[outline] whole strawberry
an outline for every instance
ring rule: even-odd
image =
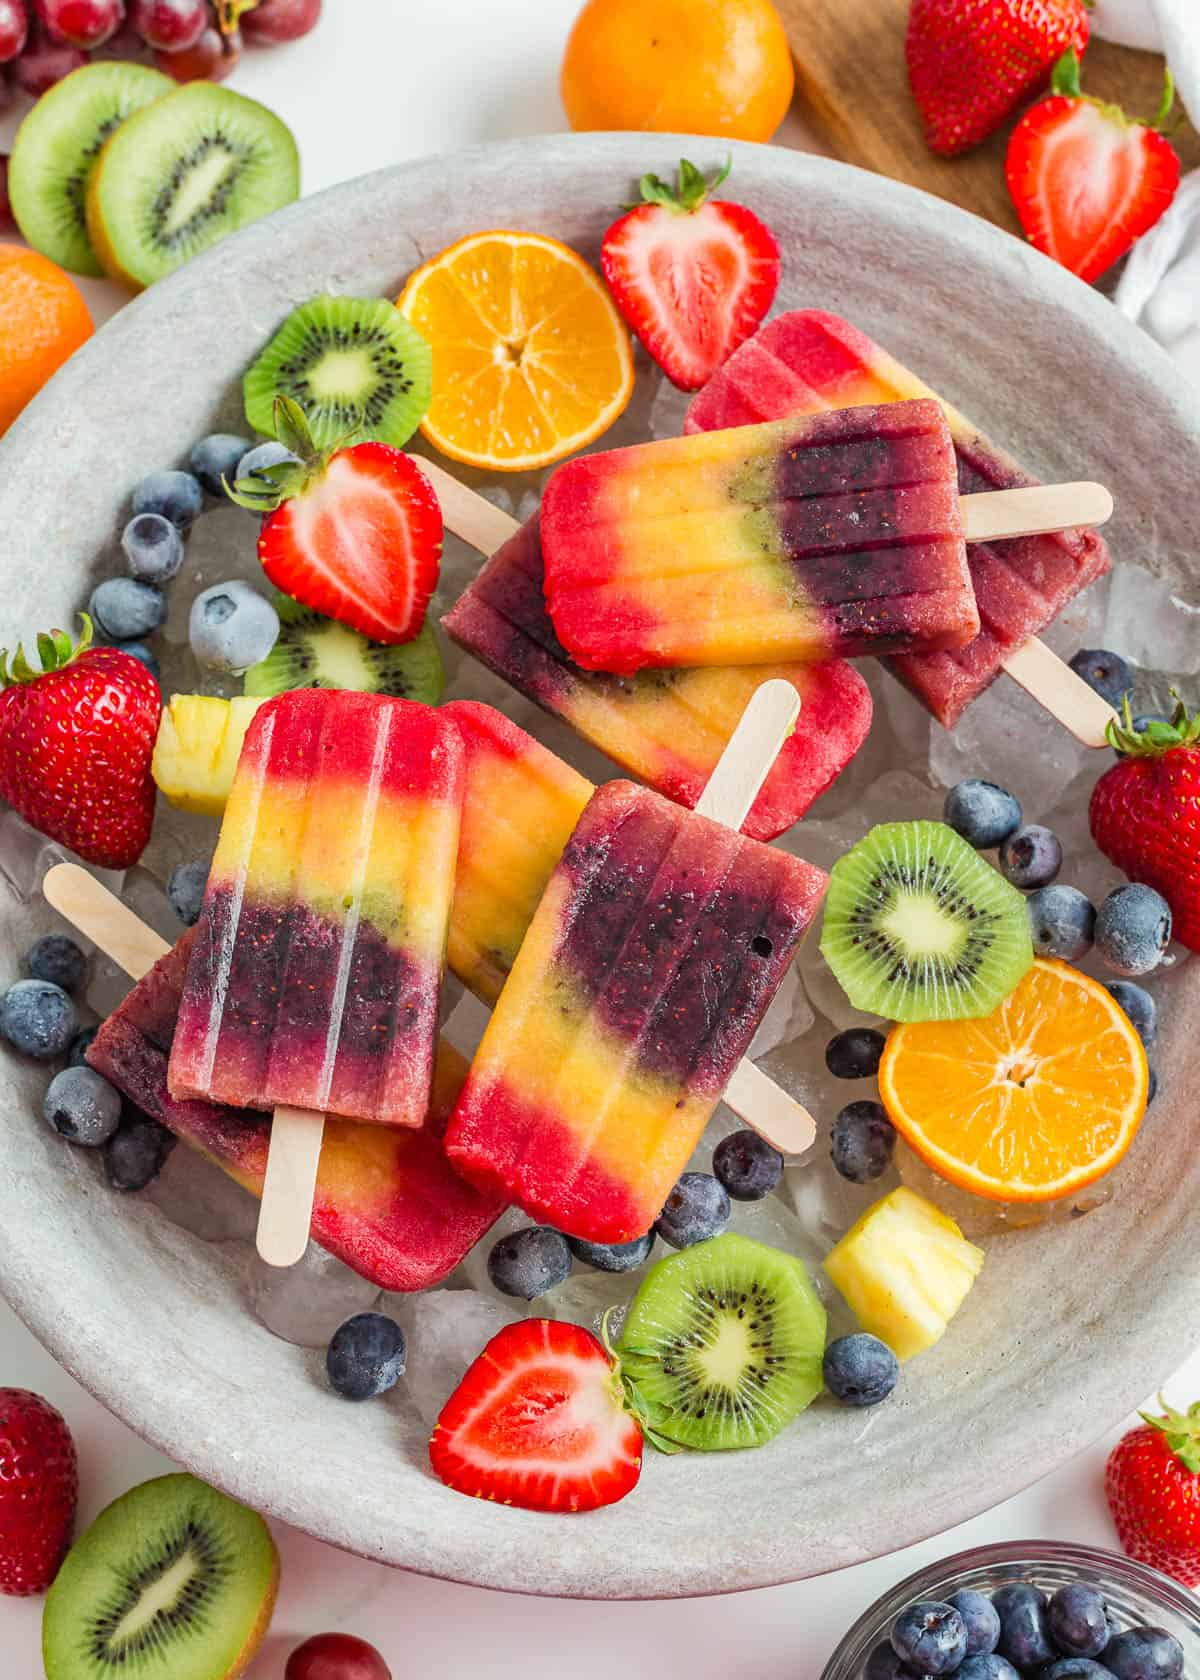
[[[76,1452],[70,1432],[59,1411],[35,1394],[18,1388],[0,1388],[0,1594],[26,1596],[43,1592],[52,1584],[70,1544],[77,1502],[78,1480]]]
[[[1200,950],[1200,712],[1192,717],[1180,701],[1170,722],[1151,721],[1141,734],[1134,729],[1127,696],[1122,721],[1109,724],[1108,741],[1123,757],[1098,780],[1091,797],[1088,822],[1098,849],[1128,876],[1157,890],[1172,908],[1174,936],[1193,950]]]
[[[905,51],[910,85],[923,120],[927,144],[936,152],[952,157],[985,140],[1022,101],[1044,87],[1057,60],[1072,47],[1081,55],[1089,39],[1089,24],[1084,0],[912,0]]]
[[[1165,1407],[1163,1416],[1144,1415],[1144,1425],[1131,1431],[1117,1444],[1107,1462],[1106,1494],[1123,1549],[1130,1556],[1153,1566],[1191,1588],[1200,1587],[1200,1403],[1195,1403],[1185,1415]]]

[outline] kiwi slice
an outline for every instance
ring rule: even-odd
[[[940,822],[915,821],[879,825],[834,865],[825,906],[821,952],[855,1008],[902,1022],[971,1018],[987,1016],[1013,989],[1035,960],[1025,898],[951,828]]]
[[[244,377],[243,391],[247,420],[256,431],[274,436],[274,400],[279,394],[294,399],[304,412],[318,448],[326,450],[338,443],[374,438],[401,448],[412,436],[429,405],[432,388],[432,354],[430,345],[388,300],[321,295],[298,307],[286,320]]]
[[[628,1312],[617,1352],[653,1433],[679,1445],[703,1451],[755,1447],[771,1439],[821,1392],[827,1317],[801,1260],[737,1234],[725,1234],[686,1249],[657,1263],[645,1278]]]
[[[19,126],[9,164],[9,193],[13,214],[28,244],[63,267],[82,275],[100,276],[104,271],[88,236],[85,211],[86,189],[105,141],[129,116],[175,90],[176,82],[152,68],[124,62],[94,62],[74,71],[41,97]]]
[[[442,662],[431,625],[427,621],[415,638],[401,645],[377,644],[349,627],[309,609],[280,592],[272,599],[280,621],[280,633],[269,655],[245,672],[243,685],[246,696],[266,697],[301,688],[356,690],[434,704],[440,699],[444,680]]]
[[[72,1547],[46,1599],[43,1617],[43,1655],[47,1680],[228,1680],[243,1674],[261,1643],[270,1621],[278,1586],[279,1560],[271,1535],[261,1517],[189,1475],[173,1474],[142,1483],[107,1507]]]
[[[286,125],[266,107],[226,88],[198,81],[181,87],[131,116],[105,143],[86,191],[87,232],[106,272],[139,289],[157,281],[231,233],[297,199],[299,192],[299,161],[295,140]]]

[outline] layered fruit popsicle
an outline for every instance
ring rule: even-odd
[[[549,713],[559,716],[627,772],[681,805],[694,806],[752,693],[763,682],[778,676],[792,682],[802,697],[802,713],[796,729],[782,749],[742,829],[758,840],[771,840],[796,822],[846,767],[868,734],[872,712],[871,692],[858,672],[845,661],[647,671],[623,677],[583,669],[572,661],[556,635],[545,604],[539,522],[536,515],[494,554],[442,622],[444,630],[462,647]]]
[[[782,979],[828,884],[823,873],[797,858],[741,836],[629,782],[614,781],[595,792],[554,869],[476,1055],[447,1130],[445,1148],[453,1165],[481,1188],[505,1195],[569,1234],[600,1242],[625,1242],[645,1232],[656,1218]]]
[[[1076,529],[1048,535],[969,544],[967,558],[981,622],[979,634],[961,648],[895,654],[887,664],[944,726],[952,727],[965,709],[998,675],[1005,657],[1029,638],[1040,635],[1073,597],[1108,570],[1112,560],[1104,541],[1093,529]],[[684,429],[690,434],[869,404],[894,403],[937,395],[873,341],[839,316],[807,309],[781,315],[741,346],[692,402]],[[956,410],[942,402],[956,452],[959,493],[966,494],[1034,485],[1038,482]]]
[[[556,469],[546,488],[541,515],[546,601],[556,632],[571,656],[586,668],[627,673],[644,667],[747,664],[961,647],[978,633],[979,621],[967,566],[952,440],[939,404],[928,399],[887,406],[864,407],[664,441],[578,458]]]
[[[437,1048],[430,1110],[421,1128],[384,1128],[333,1117],[326,1123],[311,1222],[312,1239],[384,1290],[411,1291],[434,1287],[454,1269],[504,1209],[503,1198],[473,1189],[449,1165],[440,1139],[466,1072],[466,1063],[442,1040]],[[143,1110],[211,1159],[251,1193],[261,1197],[271,1129],[270,1117],[258,1111],[171,1097],[167,1083],[167,1066],[190,955],[197,936],[192,929],[137,985],[101,1027],[87,1054],[91,1065]]]
[[[215,853],[179,1013],[169,1070],[171,1095],[263,1109],[286,1105],[390,1125],[420,1126],[428,1110],[438,1006],[462,799],[463,748],[454,724],[429,707],[362,693],[305,689],[282,695],[259,708],[247,732]]]

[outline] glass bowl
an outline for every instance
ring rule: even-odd
[[[916,1572],[883,1595],[852,1626],[824,1668],[822,1680],[860,1680],[867,1655],[886,1638],[895,1619],[906,1606],[919,1599],[944,1600],[949,1593],[967,1588],[989,1593],[1007,1582],[1026,1579],[1048,1593],[1069,1582],[1081,1580],[1100,1588],[1120,1626],[1150,1625],[1164,1628],[1178,1639],[1185,1650],[1184,1676],[1200,1676],[1200,1597],[1152,1568],[1119,1554],[1096,1548],[1045,1541],[1019,1541],[976,1548],[945,1558]]]

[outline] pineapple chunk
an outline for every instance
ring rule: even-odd
[[[856,1315],[863,1329],[887,1343],[901,1360],[907,1360],[936,1344],[969,1292],[983,1265],[984,1253],[966,1240],[956,1223],[926,1199],[901,1186],[867,1210],[825,1260],[824,1269]]]
[[[227,699],[196,695],[174,695],[163,710],[152,761],[152,773],[156,784],[170,802],[181,809],[202,814],[220,816],[224,810],[246,731],[263,699],[246,697]]]

